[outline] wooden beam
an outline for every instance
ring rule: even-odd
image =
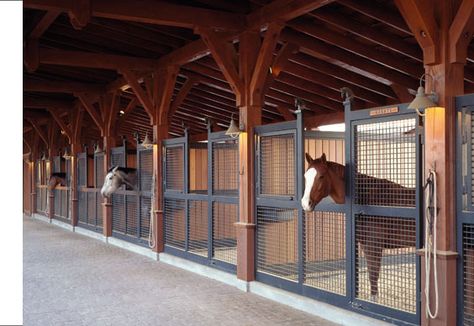
[[[438,63],[439,58],[439,54],[436,48],[439,36],[438,33],[438,26],[434,18],[433,5],[432,1],[428,0],[394,0],[399,10],[409,27],[421,48],[423,49],[423,61],[425,65]]]
[[[32,73],[38,69],[40,61],[39,58],[39,44],[38,39],[29,39],[26,43],[24,47],[24,63],[27,71],[31,73]]]
[[[236,95],[240,94],[242,87],[238,67],[238,57],[233,44],[224,40],[215,32],[209,29],[198,29],[197,31],[201,36],[203,40],[211,51],[213,57]]]
[[[265,81],[269,73],[269,69],[273,60],[273,52],[277,43],[279,35],[284,26],[283,23],[270,23],[266,32],[256,60],[255,66],[250,83],[250,103],[259,103],[262,101],[264,94],[264,87]]]
[[[378,28],[361,23],[354,19],[348,19],[345,15],[335,11],[319,10],[311,13],[310,15],[318,19],[343,29],[353,34],[397,52],[420,62],[422,61],[422,52],[418,47],[407,42],[402,38],[389,33],[384,33]]]
[[[343,111],[338,111],[340,112],[332,113],[333,114],[316,115],[309,117],[305,117],[304,120],[305,127],[310,128],[316,128],[322,125],[334,124],[339,123],[343,123],[345,120]]]
[[[172,102],[171,105],[170,109],[168,113],[168,120],[170,121],[173,117],[173,116],[188,94],[191,89],[195,86],[198,81],[192,77],[186,80],[186,81],[181,87],[178,93]]]
[[[24,78],[24,91],[44,92],[49,93],[73,93],[77,92],[96,93],[101,93],[105,91],[104,87],[97,85],[90,84],[70,81],[56,81],[40,80],[29,78]]]
[[[412,101],[413,100],[413,96],[409,93],[407,88],[400,85],[394,83],[394,84],[391,85],[392,88],[397,95],[400,102],[401,103],[408,103]]]
[[[56,11],[47,11],[43,16],[36,26],[34,28],[29,35],[29,38],[34,39],[39,39],[46,31],[49,27],[56,19],[59,16],[60,12]]]
[[[48,148],[49,146],[49,145],[47,137],[43,130],[41,130],[41,127],[32,119],[27,118],[27,120],[31,125],[35,131],[36,131],[39,136],[43,141]]]
[[[276,0],[247,15],[247,23],[250,28],[258,28],[269,23],[277,21],[288,21],[308,13],[321,7],[330,4],[336,0]]]
[[[294,120],[295,118],[295,116],[286,108],[279,105],[275,107],[277,108],[277,110],[286,122],[287,121]]]
[[[78,143],[80,142],[82,127],[82,123],[84,115],[84,110],[82,106],[81,105],[77,105],[75,110],[74,111],[74,117],[73,121],[72,128],[73,143]]]
[[[91,117],[101,133],[103,137],[104,135],[105,130],[104,127],[104,122],[91,101],[90,100],[86,94],[78,93],[76,95],[84,107]]]
[[[162,1],[146,0],[140,0],[138,3],[125,0],[95,0],[91,2],[91,12],[92,16],[118,20],[132,21],[142,23],[190,28],[198,26],[230,30],[242,30],[245,26],[245,16],[240,14],[236,14],[208,9],[174,4]],[[74,7],[71,0],[24,0],[24,7],[29,8],[43,10],[58,10],[64,12],[72,12]]]
[[[67,124],[63,121],[57,109],[52,108],[48,108],[48,110],[53,118],[60,127],[65,133],[71,142],[73,141],[73,135],[71,130]]]
[[[120,71],[123,76],[132,89],[135,94],[147,113],[151,119],[153,119],[155,108],[153,104],[152,97],[150,93],[143,89],[138,80],[137,75],[133,72],[129,70],[122,69]]]
[[[28,97],[24,98],[23,103],[25,108],[42,109],[46,109],[52,107],[52,108],[63,109],[68,109],[72,107],[72,103],[67,101],[54,99],[44,98],[35,98]]]
[[[107,54],[76,51],[72,51],[53,49],[39,48],[39,61],[41,64],[60,65],[89,68],[106,69],[113,70],[128,69],[148,71],[155,69],[157,66],[157,61],[152,59]]]
[[[474,34],[474,0],[463,0],[449,29],[450,51],[450,63],[461,63],[466,64],[467,53],[467,49],[471,41]]]
[[[76,29],[79,30],[85,27],[89,22],[91,18],[92,12],[91,6],[92,8],[91,0],[75,0],[71,2],[71,7],[68,13],[70,18],[71,25]]]
[[[297,52],[298,52],[299,46],[295,44],[287,42],[280,48],[280,49],[275,57],[271,66],[272,70],[271,72],[272,76],[276,78],[279,75],[282,70],[284,70],[287,64],[290,57]]]

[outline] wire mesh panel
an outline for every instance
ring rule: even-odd
[[[295,135],[290,133],[281,135],[269,136],[260,136],[259,148],[260,159],[259,169],[260,177],[260,194],[268,195],[291,196],[295,196]]]
[[[380,216],[357,215],[355,222],[355,234],[358,245],[356,249],[356,297],[363,300],[374,301],[381,305],[412,313],[416,313],[416,225],[415,220]]]
[[[164,234],[165,241],[165,245],[171,246],[175,247],[179,249],[185,250],[186,228],[186,220],[185,201],[180,199],[165,199],[164,204],[164,214],[165,236]]]
[[[354,131],[355,153],[354,161],[355,169],[355,182],[354,200],[356,204],[367,205],[416,207],[416,186],[417,182],[416,169],[417,160],[416,141],[417,137],[416,128],[416,118],[405,119],[357,125]]]
[[[463,264],[462,268],[463,272],[463,298],[464,302],[463,307],[463,325],[474,325],[474,225],[470,224],[464,224],[462,228],[462,246]]]
[[[184,150],[183,146],[171,146],[165,148],[165,189],[168,190],[184,191]]]
[[[140,213],[139,217],[140,221],[140,227],[139,234],[140,238],[144,239],[148,239],[150,230],[150,220],[152,212],[151,211],[151,199],[150,197],[140,196]]]
[[[238,155],[238,141],[233,139],[231,140],[225,140],[212,143],[212,172],[213,176],[212,183],[213,189],[213,194],[220,195],[226,195],[237,196],[238,194],[239,160]]]
[[[104,153],[98,153],[94,154],[94,183],[96,188],[102,188],[102,186],[104,182],[105,177],[104,166]]]
[[[115,193],[111,195],[112,209],[112,230],[120,233],[125,234],[127,226],[126,219],[125,196],[122,194]]]
[[[257,207],[257,271],[266,273],[293,281],[298,281],[298,250],[297,217],[297,210],[272,207]]]
[[[116,166],[118,166],[125,167],[126,165],[125,159],[126,161],[125,148],[123,147],[119,147],[117,148],[113,148],[111,152],[111,158],[110,156],[111,162],[111,167]]]
[[[345,295],[346,291],[346,231],[345,214],[336,212],[326,212],[315,211],[311,212],[305,212],[305,218],[304,245],[305,255],[304,269],[305,273],[304,282],[306,285],[338,294]]]
[[[212,240],[213,248],[212,257],[217,260],[223,261],[235,265],[237,262],[237,247],[236,230],[234,225],[238,220],[238,204],[233,204],[214,202],[212,211],[213,225]]]
[[[188,238],[188,251],[193,253],[199,255],[206,257],[208,256],[208,201],[189,200],[189,207]]]

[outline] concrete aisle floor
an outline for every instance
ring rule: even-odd
[[[245,293],[233,287],[109,245],[93,239],[26,217],[24,221],[24,325],[125,325],[129,326],[142,325],[276,325],[318,325],[327,326],[335,324],[249,293]]]

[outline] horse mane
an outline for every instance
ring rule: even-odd
[[[137,171],[135,168],[130,168],[117,166],[113,166],[106,172],[109,173],[114,169],[117,167],[117,171],[119,171],[123,172],[127,174],[133,173]]]
[[[62,172],[54,172],[56,173],[52,173],[50,177],[50,178],[57,177],[65,179],[66,177],[66,173]]]
[[[331,161],[327,161],[328,166],[335,172],[336,172],[336,174],[342,178],[344,178],[345,172],[345,166],[336,162]]]

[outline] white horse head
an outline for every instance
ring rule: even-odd
[[[128,185],[130,187],[135,190],[136,189],[135,185],[136,175],[136,169],[130,168],[126,168],[115,166],[109,170],[105,178],[101,191],[101,195],[108,198],[124,184]]]

